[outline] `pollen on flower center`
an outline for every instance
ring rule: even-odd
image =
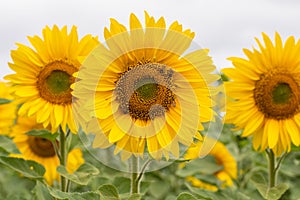
[[[175,104],[175,96],[171,89],[173,86],[172,82],[173,76],[173,72],[170,68],[169,70],[166,65],[155,63],[146,63],[148,64],[139,65],[134,67],[130,69],[126,72],[122,74],[119,80],[117,81],[115,90],[116,98],[120,105],[119,107],[121,111],[125,114],[129,114],[133,119],[139,119],[145,121],[152,119],[159,116],[163,116],[168,109]]]
[[[266,74],[261,77],[255,84],[254,97],[255,102],[259,110],[265,114],[265,116],[279,120],[288,118],[299,112],[299,100],[300,90],[298,85],[291,75],[283,73],[278,73],[274,74]]]
[[[37,86],[40,96],[47,101],[56,104],[72,104],[72,98],[70,85],[75,82],[75,78],[71,75],[78,70],[76,67],[70,64],[63,61],[55,61],[50,63],[44,67],[38,76]]]
[[[51,157],[55,156],[55,151],[53,145],[51,141],[40,137],[30,136],[29,135],[28,140],[29,146],[32,151],[38,156],[43,157]]]

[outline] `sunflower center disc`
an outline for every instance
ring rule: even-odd
[[[142,98],[146,100],[149,100],[155,98],[157,95],[158,89],[158,85],[156,84],[154,79],[150,79],[144,78],[146,79],[142,79],[136,82],[137,87],[136,92],[140,98]]]
[[[71,93],[72,91],[70,87],[71,84],[74,83],[75,79],[72,75],[73,73],[77,71],[77,68],[72,65],[69,64],[62,61],[55,61],[45,66],[38,76],[37,86],[40,96],[47,101],[56,104],[68,104],[72,103],[72,97]]]
[[[35,154],[41,157],[51,157],[55,156],[55,151],[51,141],[40,137],[30,136],[29,135],[28,141],[30,148]]]
[[[291,96],[291,89],[289,85],[285,83],[279,83],[279,84],[275,86],[272,92],[272,94],[273,102],[277,104],[283,104],[288,103],[289,100]]]
[[[173,69],[168,69],[166,65],[159,64],[155,63],[146,63],[148,64],[139,65],[132,68],[127,71],[121,75],[120,79],[117,81],[115,90],[116,94],[116,100],[120,103],[119,109],[125,114],[129,114],[133,119],[137,119],[147,121],[159,116],[163,116],[170,107],[175,105],[175,95],[171,90],[173,86],[172,82],[173,76]]]
[[[299,102],[300,92],[299,87],[296,82],[291,75],[278,73],[276,74],[271,74],[263,75],[260,80],[256,82],[254,93],[254,97],[256,104],[261,112],[267,117],[277,119],[277,120],[289,118],[299,112]]]
[[[46,83],[50,91],[54,94],[59,94],[63,93],[69,89],[70,85],[69,78],[70,80],[70,75],[63,71],[58,71],[59,70],[55,71],[51,71],[53,72],[46,78]]]

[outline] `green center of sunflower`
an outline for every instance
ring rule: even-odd
[[[59,61],[55,61],[46,65],[40,72],[38,76],[37,84],[37,88],[41,97],[48,102],[55,104],[63,104],[63,105],[72,103],[72,98],[70,85],[75,82],[75,78],[72,76],[74,72],[78,71],[75,66],[60,60]]]
[[[46,79],[46,83],[50,91],[55,94],[60,94],[65,92],[69,90],[70,86],[70,75],[67,73],[63,71],[61,71],[55,70],[57,71],[52,71],[52,72]]]
[[[142,79],[137,81],[136,86],[137,89],[135,90],[138,96],[143,99],[148,100],[155,98],[157,95],[158,89],[158,85],[156,84],[154,79],[149,77],[149,78]]]
[[[146,63],[148,64],[139,65],[132,68],[122,74],[120,78],[117,82],[115,91],[116,99],[119,103],[119,108],[121,112],[125,114],[129,114],[131,118],[146,121],[153,119],[159,116],[163,116],[170,108],[170,107],[175,105],[175,94],[171,90],[173,86],[173,73],[172,69],[167,69],[166,65],[155,63]]]
[[[51,141],[40,137],[30,136],[28,136],[28,143],[30,148],[34,154],[40,157],[51,157],[55,156],[55,151],[53,145]]]
[[[272,98],[274,103],[279,104],[283,104],[288,103],[289,100],[291,96],[292,92],[292,91],[289,85],[285,83],[279,83],[279,84],[275,86],[272,92]]]
[[[300,98],[300,91],[299,87],[297,83],[294,79],[292,75],[285,73],[271,73],[262,75],[260,79],[256,82],[254,92],[254,99],[257,107],[266,117],[276,119],[278,120],[290,118],[299,112]]]

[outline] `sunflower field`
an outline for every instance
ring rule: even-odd
[[[254,38],[253,47],[243,47],[243,56],[227,56],[232,65],[219,71],[214,64],[208,48],[201,48],[195,39],[196,33],[177,21],[169,21],[162,17],[155,17],[146,11],[142,20],[134,14],[129,14],[129,24],[124,24],[113,18],[109,21],[110,25],[104,28],[102,36],[89,34],[80,36],[76,26],[45,26],[37,35],[27,36],[28,44],[16,43],[17,47],[10,52],[11,60],[8,65],[12,73],[5,75],[0,85],[0,200],[80,200],[93,199],[116,200],[232,200],[292,200],[300,198],[300,41],[293,36],[284,39],[277,31],[272,35],[262,34]]]

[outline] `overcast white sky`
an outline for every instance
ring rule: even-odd
[[[242,48],[250,48],[255,44],[254,37],[261,37],[261,32],[265,32],[273,37],[276,30],[282,35],[285,40],[288,35],[294,35],[296,39],[300,38],[300,1],[296,0],[0,0],[0,80],[5,74],[12,73],[7,64],[11,60],[10,55],[10,51],[16,48],[15,43],[29,44],[27,40],[26,36],[41,35],[42,28],[47,25],[51,26],[55,24],[60,26],[67,25],[76,25],[81,36],[87,34],[98,35],[101,41],[103,41],[103,28],[109,25],[109,18],[114,18],[127,25],[130,13],[134,12],[143,22],[144,18],[144,10],[147,10],[149,14],[157,17],[164,16],[168,24],[176,20],[183,24],[184,28],[189,28],[196,33],[195,41],[202,47],[209,48],[215,64],[219,68],[228,67],[232,64],[225,59],[230,56],[243,56],[242,52]]]

